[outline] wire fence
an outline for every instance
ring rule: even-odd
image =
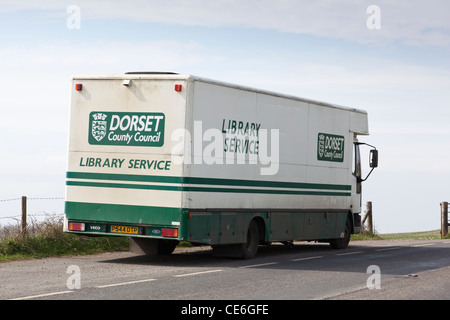
[[[40,212],[32,214],[27,214],[27,217],[32,217],[30,218],[39,217],[51,217],[55,216],[55,217],[65,215],[62,213],[50,213],[43,211],[41,212]],[[0,220],[4,219],[5,220],[9,219],[12,220],[17,220],[17,221],[21,220],[22,215],[16,215],[12,216],[0,217]]]
[[[0,200],[0,204],[2,202],[9,202],[19,200],[21,200],[21,196],[20,198],[5,199]]]
[[[27,197],[28,200],[63,200],[66,198],[62,197]],[[0,200],[0,202],[6,202],[22,200],[22,197],[18,197],[20,198],[4,199]]]
[[[10,204],[15,202],[19,202],[18,207],[10,210],[11,211],[16,211],[20,212],[16,215],[0,216],[0,224],[5,221],[10,220],[8,221],[14,220],[17,222],[21,221],[23,217],[23,202],[21,206],[20,202],[22,202],[24,197],[17,197],[19,198],[14,198],[0,199],[0,209],[2,204]],[[63,216],[63,213],[50,213],[40,210],[33,213],[27,213],[26,216],[32,219],[38,219],[41,217],[56,217]],[[65,200],[65,197],[53,196],[51,197],[26,197],[26,201],[43,200]]]

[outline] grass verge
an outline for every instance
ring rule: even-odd
[[[42,222],[30,222],[28,228],[26,237],[21,234],[19,226],[3,226],[0,231],[0,261],[8,261],[20,259],[39,258],[53,256],[76,255],[82,255],[99,253],[111,251],[124,251],[128,250],[129,244],[129,239],[124,237],[82,237],[75,235],[62,232],[63,224],[62,218],[49,218]]]
[[[418,232],[406,233],[400,233],[380,234],[374,233],[374,234],[367,232],[363,232],[360,234],[356,234],[351,236],[351,240],[410,240],[437,240],[441,239],[440,230],[433,230],[431,231]],[[450,238],[449,234],[446,238]]]
[[[382,239],[387,240],[436,240],[441,239],[440,230],[434,230],[432,231],[419,232],[409,233],[399,233],[385,234],[381,235]]]

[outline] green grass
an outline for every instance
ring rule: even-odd
[[[124,251],[128,250],[129,244],[129,239],[125,237],[83,237],[62,232],[62,219],[47,219],[46,221],[38,223],[33,223],[29,226],[28,231],[26,236],[21,235],[19,226],[9,226],[3,227],[0,231],[0,262],[21,259],[40,258],[54,256],[95,254],[110,251]]]
[[[351,241],[368,240],[384,240],[378,234],[366,233],[362,233],[358,234],[352,234],[351,237]]]
[[[440,232],[440,230],[434,230],[432,231],[417,232],[411,233],[400,233],[384,234],[380,235],[383,240],[436,240],[441,239]]]
[[[350,240],[417,240],[436,240],[441,239],[440,230],[435,230],[431,231],[418,232],[406,233],[400,233],[380,234],[374,233],[376,234],[371,234],[367,232],[359,234],[352,235]],[[450,238],[448,234],[446,238]]]

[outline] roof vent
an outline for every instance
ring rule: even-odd
[[[174,75],[179,73],[169,72],[163,72],[145,71],[140,71],[138,72],[127,72],[124,74],[134,74],[151,75]]]

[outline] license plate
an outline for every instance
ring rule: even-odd
[[[111,232],[113,233],[117,233],[134,234],[138,234],[138,227],[132,226],[120,226],[112,225],[111,228]]]

